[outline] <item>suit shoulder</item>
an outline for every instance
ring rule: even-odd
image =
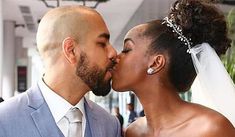
[[[85,98],[86,102],[92,111],[97,116],[100,118],[106,118],[104,119],[111,122],[112,121],[116,123],[117,122],[118,122],[117,118],[113,115],[112,115],[103,108],[96,103],[88,99],[86,99]]]
[[[110,129],[108,130],[104,130],[104,134],[106,134],[108,136],[116,137],[120,137],[121,132],[120,134],[121,129],[120,128],[120,124],[116,116],[112,115],[109,113],[103,108],[97,104],[92,101],[88,99],[85,99],[85,103],[86,107],[85,107],[87,115],[93,117],[98,120],[99,124],[102,128],[103,129]]]
[[[0,110],[4,110],[12,109],[16,108],[20,105],[22,105],[22,103],[26,103],[27,105],[26,100],[27,102],[27,93],[22,93],[20,94],[10,98],[9,99],[4,101],[5,102],[0,103]],[[0,111],[1,112],[3,111]]]
[[[100,115],[104,115],[107,116],[105,115],[111,116],[110,113],[107,112],[104,108],[100,106],[96,103],[88,99],[86,99],[86,101],[91,109],[95,112],[99,113]]]
[[[7,117],[9,117],[15,115],[20,115],[18,114],[22,111],[18,111],[22,109],[23,110],[27,105],[27,93],[22,93],[5,101],[1,103],[0,104],[0,119],[2,119],[2,120]]]

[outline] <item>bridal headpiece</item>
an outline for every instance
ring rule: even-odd
[[[168,28],[169,27],[173,29],[172,32],[177,34],[179,36],[177,37],[180,41],[184,42],[185,45],[189,47],[188,48],[187,52],[190,53],[190,50],[192,46],[191,38],[188,38],[183,35],[182,27],[181,26],[176,24],[173,20],[168,18],[169,17],[165,17],[163,20],[162,24],[166,24]]]

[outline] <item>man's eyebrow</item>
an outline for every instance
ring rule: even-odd
[[[109,40],[110,38],[110,34],[106,33],[103,33],[98,36],[100,38],[105,38]]]
[[[131,38],[127,38],[124,40],[124,44],[129,41],[131,41],[133,44],[134,42]]]

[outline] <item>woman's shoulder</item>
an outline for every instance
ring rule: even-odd
[[[220,137],[222,136],[227,137],[231,137],[235,136],[235,129],[229,120],[224,116],[218,112],[206,107],[196,104],[192,104],[192,111],[194,111],[194,115],[191,120],[192,125],[199,127],[200,127],[200,131],[199,132],[203,135],[201,136],[212,137]]]
[[[137,137],[141,136],[139,137],[143,136],[144,132],[145,133],[146,122],[146,118],[144,117],[140,117],[142,118],[139,118],[128,126],[126,129],[125,134],[126,137]]]
[[[228,137],[235,137],[235,129],[231,123],[227,118],[222,115],[218,113],[213,113],[215,114],[210,113],[206,115],[205,115],[202,120],[204,120],[204,126],[203,132],[202,132],[204,136],[209,137],[223,137],[221,136]]]

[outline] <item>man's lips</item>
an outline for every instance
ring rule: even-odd
[[[118,63],[114,62],[111,62],[113,63],[110,63],[107,69],[107,71],[112,72],[116,69],[116,64]]]
[[[112,74],[114,70],[113,68],[108,68],[110,69],[106,70]]]
[[[108,69],[107,72],[110,72],[113,76],[113,72],[114,73],[116,69],[116,65],[112,66],[114,67]]]

